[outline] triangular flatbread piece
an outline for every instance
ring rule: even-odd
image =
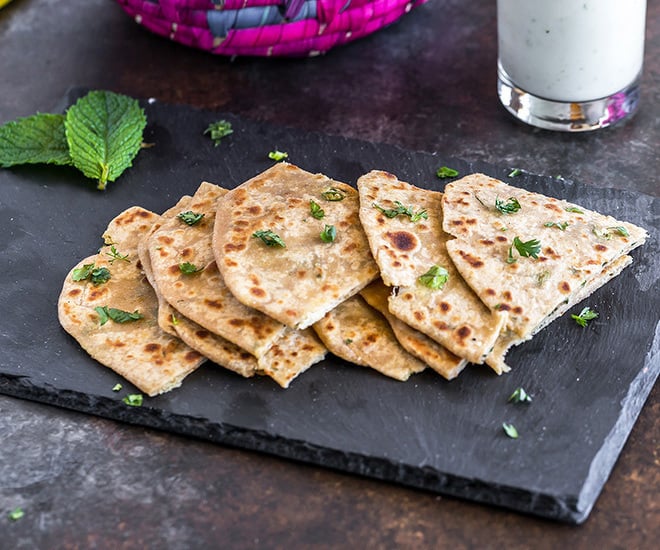
[[[279,163],[227,193],[218,203],[214,237],[215,254],[218,266],[228,287],[236,298],[247,306],[257,309],[292,328],[304,328],[310,326],[337,305],[358,292],[378,276],[378,269],[370,254],[367,241],[358,219],[358,198],[356,189],[320,174],[312,174],[287,163]]]
[[[320,320],[313,327],[323,342],[332,353],[354,364],[373,368],[382,374],[400,381],[405,381],[413,374],[425,369],[426,365],[409,353],[399,344],[386,320],[380,313],[370,306],[359,295],[350,298],[329,312]]]
[[[111,221],[104,235],[105,246],[96,254],[81,261],[66,277],[58,304],[59,320],[64,329],[71,334],[90,355],[128,380],[149,396],[160,394],[179,386],[184,378],[204,362],[205,358],[178,339],[162,331],[157,324],[158,301],[155,293],[143,275],[137,253],[138,240],[159,217],[155,214],[139,207],[131,207]],[[74,276],[78,269],[91,264],[97,269],[104,268],[110,270],[110,280],[96,284],[89,279],[75,281]],[[105,316],[97,308],[113,309],[140,316],[136,319],[121,323],[109,318],[102,324]]]
[[[392,314],[442,345],[456,355],[474,363],[483,363],[493,347],[506,320],[506,314],[488,309],[462,278],[449,257],[445,244],[448,237],[442,229],[441,193],[419,188],[397,179],[394,175],[380,171],[372,171],[357,180],[360,199],[360,220],[367,234],[372,253],[379,266],[383,281],[388,285],[398,287],[389,300],[389,308]],[[435,266],[446,272],[446,281],[438,289],[427,286],[419,280]],[[498,373],[508,369],[504,364],[494,368]],[[398,209],[405,212],[393,215]]]
[[[522,339],[527,339],[557,316],[557,311],[594,291],[627,265],[627,260],[620,260],[630,251],[644,242],[648,234],[644,229],[568,202],[518,188],[482,174],[474,174],[447,184],[442,203],[445,231],[455,236],[446,243],[451,259],[465,280],[491,310],[508,312],[507,330]]]
[[[382,314],[389,324],[396,338],[404,349],[419,359],[448,380],[455,379],[468,363],[465,359],[454,355],[441,345],[405,323],[390,313],[388,306],[388,299],[391,293],[391,288],[384,285],[381,280],[376,280],[359,293],[368,304]]]
[[[211,332],[228,340],[257,357],[263,356],[284,331],[284,325],[256,310],[243,305],[232,295],[217,268],[212,246],[212,238],[217,199],[228,191],[204,181],[200,186],[183,213],[204,214],[202,219],[190,226],[177,216],[162,220],[160,227],[149,236],[147,243],[155,283],[165,300],[184,316]],[[192,273],[181,272],[185,263],[199,270]]]

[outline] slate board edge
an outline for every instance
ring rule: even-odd
[[[249,430],[227,424],[210,422],[206,419],[168,413],[156,408],[127,406],[120,400],[69,390],[54,393],[30,383],[26,377],[0,374],[0,393],[6,395],[112,420],[250,451],[254,451],[333,470],[396,484],[462,500],[505,508],[522,514],[574,524],[579,524],[586,519],[608,475],[594,480],[594,489],[578,500],[573,496],[543,494],[443,473],[429,467],[421,469],[392,461],[312,445],[303,441],[275,437],[259,431]],[[616,460],[615,456],[598,470],[608,474]],[[618,447],[625,442],[625,434]]]

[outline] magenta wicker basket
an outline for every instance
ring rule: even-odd
[[[151,31],[183,44],[221,55],[266,56],[293,56],[316,55],[374,32],[394,22],[414,8],[428,0],[117,0],[124,10],[140,24]]]

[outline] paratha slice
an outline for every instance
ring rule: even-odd
[[[166,301],[184,316],[200,325],[210,332],[228,340],[256,357],[263,355],[284,332],[284,325],[261,312],[242,304],[232,295],[217,267],[212,246],[212,238],[217,199],[223,196],[227,191],[208,182],[203,182],[187,205],[187,210],[177,214],[189,212],[204,216],[197,222],[190,226],[177,215],[163,220],[160,226],[148,237],[146,245],[150,257],[155,284]],[[199,271],[184,273],[181,268],[186,266]]]
[[[279,163],[229,192],[218,202],[214,236],[214,248],[218,266],[230,291],[245,305],[259,310],[290,327],[300,329],[309,327],[326,313],[378,277],[378,269],[370,253],[367,241],[358,218],[358,196],[356,190],[346,184],[335,181],[321,174],[312,174],[290,164]]]
[[[385,286],[381,280],[377,280],[366,287],[360,293],[367,303],[383,315],[389,324],[396,338],[404,349],[419,359],[448,380],[456,378],[468,363],[466,359],[454,355],[441,345],[397,318],[391,314],[388,308],[388,300],[392,288]]]
[[[371,307],[359,296],[353,296],[329,312],[319,321],[312,326],[327,348],[337,356],[357,365],[369,367],[387,376],[404,382],[413,374],[424,370],[426,365],[403,348],[398,342],[385,318],[377,311]]]
[[[367,235],[373,256],[378,263],[383,281],[396,289],[389,299],[389,310],[393,315],[442,345],[454,354],[473,363],[482,364],[493,347],[506,320],[506,313],[489,310],[462,278],[450,259],[445,244],[449,236],[442,230],[441,193],[423,189],[398,180],[395,175],[380,171],[373,171],[360,177],[358,183],[360,198],[360,219]],[[446,271],[446,282],[439,288],[430,288],[419,280],[435,266]],[[387,211],[396,211],[401,209],[410,211],[390,217]],[[498,366],[497,373],[507,370],[507,366]]]
[[[132,207],[120,214],[110,222],[104,236],[105,246],[96,254],[81,261],[67,274],[58,302],[58,317],[63,328],[95,359],[128,380],[149,396],[161,394],[179,386],[184,378],[204,362],[205,358],[180,340],[163,332],[157,324],[158,304],[156,294],[144,276],[137,254],[137,246],[140,235],[146,232],[159,216],[139,207]],[[110,280],[96,284],[87,279],[76,281],[74,277],[78,270],[89,264],[110,270]],[[137,315],[137,319],[122,323],[109,318],[102,324],[109,308]]]
[[[455,236],[446,244],[450,257],[465,280],[491,310],[508,312],[507,330],[526,340],[546,324],[565,303],[575,303],[575,295],[584,296],[584,288],[592,292],[611,277],[599,275],[612,264],[645,241],[647,234],[644,229],[571,203],[518,188],[482,174],[474,174],[447,184],[442,203],[445,231]]]

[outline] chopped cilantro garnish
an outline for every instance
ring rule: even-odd
[[[253,237],[261,239],[263,243],[270,247],[277,246],[284,248],[286,247],[284,242],[279,235],[278,235],[268,228],[267,230],[259,230],[252,234]]]
[[[130,263],[129,256],[128,254],[123,255],[119,253],[114,245],[112,245],[109,252],[106,252],[106,255],[110,257],[109,264],[113,264],[115,260],[119,260],[124,261]]]
[[[186,224],[190,226],[194,225],[201,221],[205,214],[203,213],[199,213],[191,211],[186,211],[178,214],[176,217]]]
[[[502,427],[504,431],[507,436],[513,439],[517,439],[519,436],[519,434],[517,430],[513,424],[506,423],[502,423]]]
[[[521,257],[531,257],[538,260],[538,255],[541,249],[540,241],[537,239],[532,239],[525,242],[521,241],[516,235],[513,240],[513,244],[509,247],[507,263],[514,263],[517,261],[513,255],[513,247],[517,250]]]
[[[288,158],[288,156],[289,156],[287,152],[279,151],[280,150],[275,150],[268,153],[268,158],[275,161],[276,162],[280,162]]]
[[[310,212],[312,216],[316,219],[322,219],[325,215],[325,213],[318,203],[316,203],[312,198],[310,201]]]
[[[586,327],[589,321],[594,319],[598,317],[598,313],[590,309],[590,307],[584,307],[578,315],[574,314],[571,315],[571,318],[575,320],[577,324],[582,327]]]
[[[122,388],[123,387],[122,384],[118,383],[114,385],[112,389],[113,392],[119,392]]]
[[[508,400],[509,402],[518,403],[531,402],[532,398],[522,387],[518,387],[511,395]]]
[[[86,264],[79,268],[73,270],[72,279],[75,281],[81,281],[89,279],[95,286],[106,282],[112,277],[110,272],[106,267],[95,268],[95,263]]]
[[[184,262],[179,264],[179,268],[182,273],[190,275],[190,274],[194,274],[198,272],[203,270],[203,268],[199,267],[198,268],[195,264],[188,262]]]
[[[138,312],[138,310],[131,313],[117,308],[110,308],[106,306],[98,307],[94,308],[99,316],[99,321],[101,326],[105,324],[109,319],[117,323],[126,323],[136,321],[143,318],[143,315]]]
[[[517,212],[520,210],[521,206],[518,200],[514,197],[510,197],[506,203],[497,197],[496,196],[495,203],[495,207],[500,213],[505,214],[512,214]]]
[[[143,403],[143,395],[141,394],[130,394],[125,396],[122,400],[126,405],[138,407],[142,405]]]
[[[336,229],[334,225],[327,225],[326,223],[324,230],[320,233],[320,237],[322,241],[327,243],[334,242],[337,234]]]
[[[203,133],[204,135],[209,134],[214,143],[214,146],[218,146],[223,138],[233,133],[233,131],[231,123],[225,120],[220,120],[210,124],[207,128]]]
[[[23,518],[25,514],[23,509],[19,507],[16,508],[9,512],[8,517],[11,521],[17,521]]]
[[[442,166],[436,171],[436,175],[437,177],[442,179],[447,178],[451,178],[455,177],[459,175],[459,173],[457,170],[450,168],[446,166]]]
[[[425,286],[434,290],[442,290],[449,279],[448,271],[444,268],[436,265],[433,265],[428,271],[419,277],[419,282]]]
[[[422,219],[429,219],[426,210],[421,210],[415,213],[412,206],[405,207],[400,201],[394,201],[396,208],[390,209],[385,209],[373,202],[373,207],[377,209],[387,217],[389,218],[393,218],[400,215],[407,216],[411,219],[412,222],[416,222]]]
[[[320,193],[325,200],[333,202],[340,201],[344,199],[346,195],[344,191],[335,187],[331,187]]]
[[[583,214],[584,212],[580,208],[576,207],[565,207],[564,210],[568,212]]]
[[[569,222],[554,222],[550,221],[550,222],[543,223],[545,227],[555,227],[561,230],[561,231],[565,231],[569,224]]]
[[[511,171],[508,175],[508,177],[515,177],[521,175],[523,172],[524,171],[518,168],[515,168],[511,170]]]

